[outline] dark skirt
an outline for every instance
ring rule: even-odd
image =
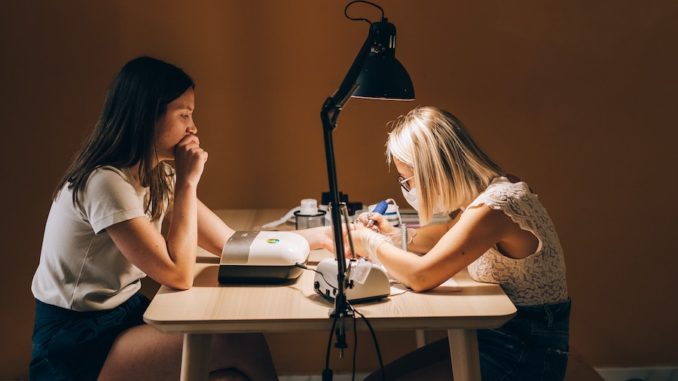
[[[483,329],[477,331],[482,381],[560,381],[564,379],[568,359],[569,319],[571,305],[570,300],[562,303],[528,306],[517,306],[517,315],[503,326],[497,329]],[[422,347],[385,366],[386,380],[393,380],[408,374],[418,374],[425,369],[438,369],[432,372],[439,375],[441,379],[451,379],[451,364],[448,339],[445,338]],[[382,379],[380,371],[376,371],[365,379],[370,381]]]
[[[150,301],[141,294],[136,294],[119,306],[110,310],[82,312],[65,309],[36,300],[36,311],[32,342],[32,356],[29,368],[29,379],[37,381],[42,380],[96,380],[116,337],[123,331],[131,327],[143,324],[143,315]]]

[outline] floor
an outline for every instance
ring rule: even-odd
[[[674,367],[643,367],[641,368],[596,368],[596,371],[607,381],[678,381],[678,368]]]
[[[645,367],[643,368],[599,368],[595,370],[607,381],[678,381],[678,368],[672,367]],[[321,375],[297,375],[295,376],[280,376],[280,381],[322,381]],[[351,381],[351,374],[338,374],[334,376],[333,381]],[[367,374],[356,374],[356,380],[362,380]]]
[[[322,381],[321,375],[305,375],[303,376],[280,376],[278,381]],[[337,374],[333,376],[333,381],[352,381],[352,374]],[[355,378],[357,380],[363,380],[368,374],[364,374],[358,373]]]

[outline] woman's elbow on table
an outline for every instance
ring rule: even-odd
[[[424,292],[432,289],[438,286],[441,282],[435,281],[427,271],[419,270],[414,270],[408,274],[407,278],[405,281],[406,285],[410,288],[415,292]]]
[[[418,262],[404,275],[403,283],[404,283],[415,292],[423,292],[431,290],[441,285],[460,270],[456,268],[453,269],[447,266],[444,266],[438,263],[424,263],[425,259],[421,257]]]
[[[177,290],[182,291],[190,289],[193,285],[193,278],[192,274],[184,274],[178,273],[166,280],[165,282],[160,282],[165,286]]]

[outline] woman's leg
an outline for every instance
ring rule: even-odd
[[[169,334],[161,332],[153,327],[144,324],[128,329],[120,334],[116,339],[110,350],[99,376],[99,380],[103,381],[140,379],[147,380],[179,380],[183,338],[181,334]]]
[[[103,381],[139,379],[148,380],[178,380],[180,375],[181,356],[183,343],[183,335],[163,333],[152,327],[145,324],[128,329],[117,337],[100,372],[99,379]],[[266,342],[262,334],[224,334],[215,336],[212,342],[210,365],[212,379],[225,380],[277,380]]]
[[[273,381],[278,380],[273,363],[267,342],[263,334],[252,333],[242,334],[226,334],[214,335],[212,341],[212,356],[210,364],[210,369],[215,370],[229,370],[236,369],[253,381]]]

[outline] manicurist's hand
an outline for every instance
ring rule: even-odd
[[[199,137],[193,134],[188,134],[180,141],[175,148],[175,166],[177,183],[186,183],[195,186],[199,183],[206,162],[208,157],[208,153],[200,147]]]
[[[384,216],[378,213],[366,212],[367,213],[362,213],[357,217],[356,222],[363,226],[367,226],[370,220],[374,221],[371,229],[375,231],[380,232],[384,234],[388,234],[392,233],[394,229],[393,227]]]
[[[354,250],[356,255],[377,261],[376,255],[376,251],[379,246],[380,245],[385,242],[390,242],[389,236],[384,235],[376,232],[359,224],[353,224],[351,231],[351,236]],[[350,256],[350,247],[347,234],[344,231],[344,243],[347,253],[347,257]]]

